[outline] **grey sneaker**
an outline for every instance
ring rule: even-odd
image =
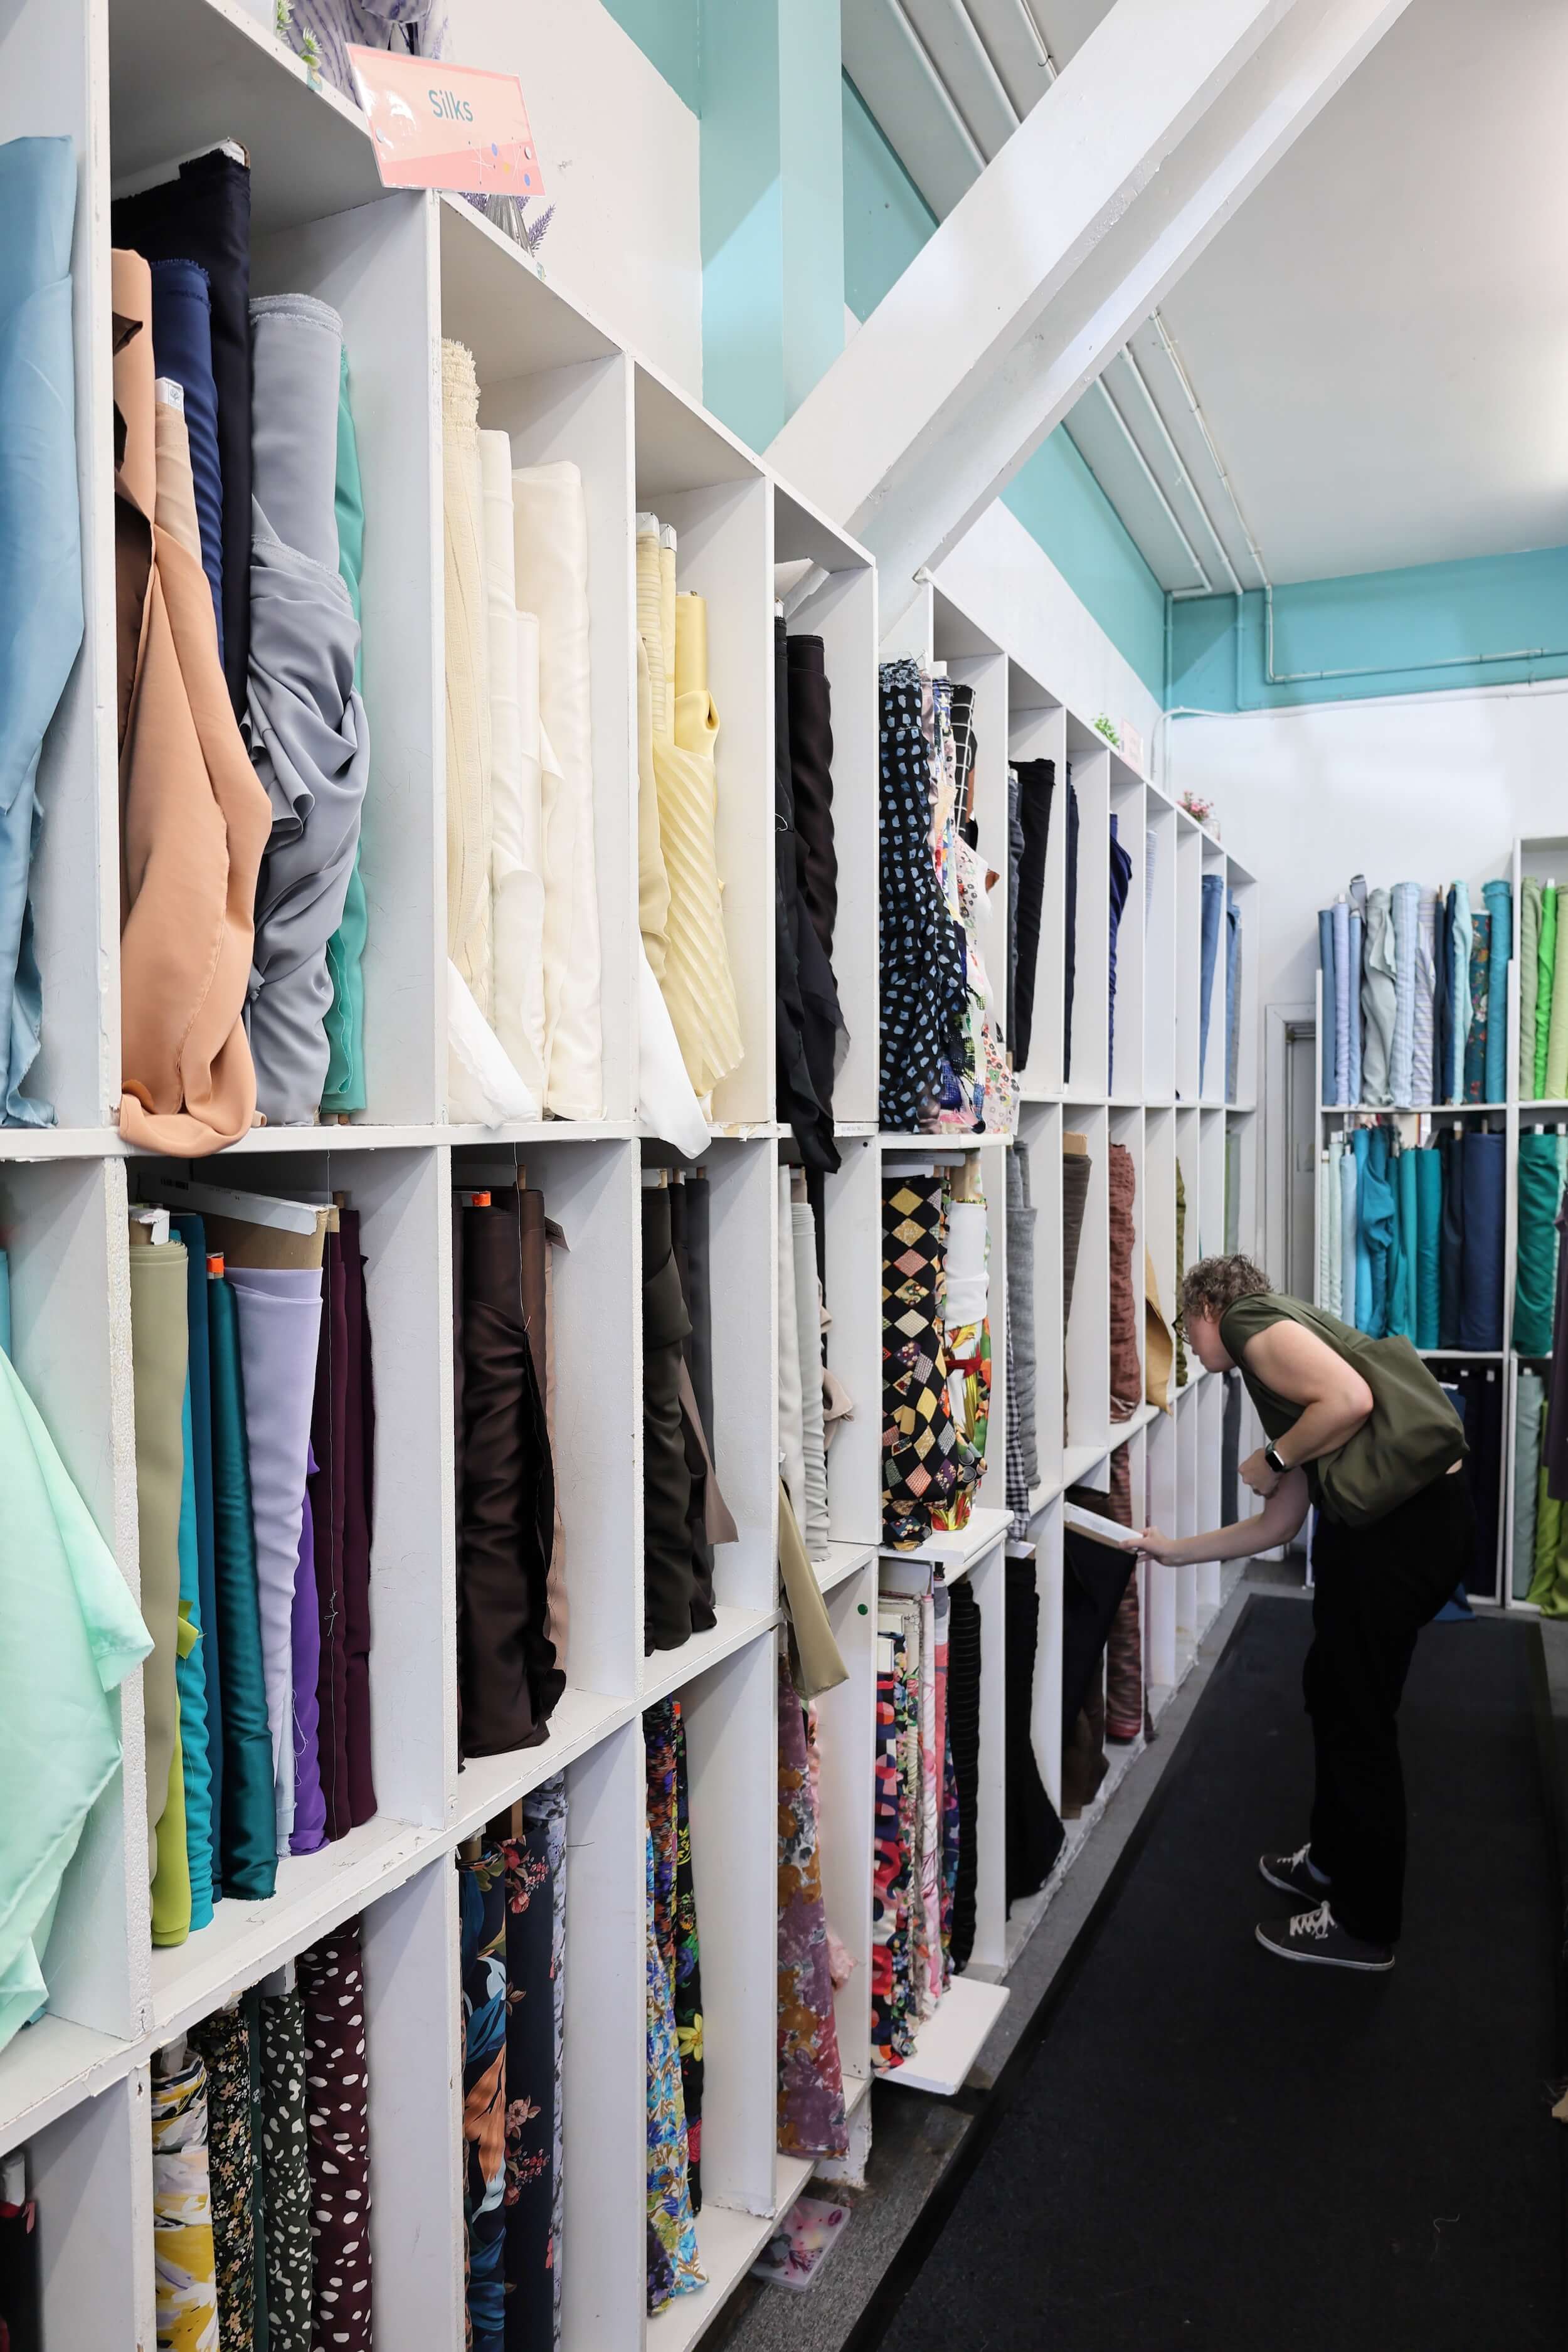
[[[1265,1882],[1314,1907],[1330,1895],[1330,1882],[1310,1867],[1310,1842],[1288,1856],[1266,1854],[1259,1858],[1258,1870]]]
[[[1386,1972],[1395,1965],[1392,1947],[1366,1942],[1349,1935],[1333,1919],[1328,1901],[1309,1911],[1297,1914],[1287,1921],[1260,1924],[1256,1931],[1258,1940],[1267,1951],[1282,1959],[1335,1967],[1359,1972]]]

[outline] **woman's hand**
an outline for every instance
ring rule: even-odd
[[[1125,1549],[1135,1550],[1139,1556],[1163,1564],[1168,1564],[1179,1546],[1180,1539],[1164,1535],[1157,1528],[1150,1527],[1138,1538],[1131,1539]]]
[[[1239,1465],[1238,1475],[1241,1481],[1262,1499],[1267,1500],[1273,1495],[1279,1483],[1279,1475],[1271,1468],[1263,1451],[1259,1449]]]

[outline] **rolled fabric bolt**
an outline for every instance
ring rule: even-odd
[[[1485,1100],[1500,1103],[1506,1098],[1508,1059],[1508,968],[1513,954],[1511,887],[1506,880],[1495,879],[1484,885],[1484,894],[1491,919],[1489,1010],[1485,1076]]]

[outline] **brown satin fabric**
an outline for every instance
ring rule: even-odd
[[[1138,1357],[1137,1316],[1133,1286],[1132,1264],[1135,1243],[1136,1171],[1131,1156],[1124,1146],[1111,1142],[1108,1159],[1110,1285],[1110,1416],[1113,1422],[1129,1419],[1142,1401],[1142,1384]]]
[[[113,356],[115,404],[123,430],[123,455],[116,475],[116,584],[128,600],[120,615],[122,1088],[120,1131],[133,1147],[171,1156],[197,1157],[239,1139],[255,1121],[256,1080],[242,1016],[250,972],[257,875],[270,830],[269,803],[246,753],[219,661],[211,592],[199,558],[161,520],[149,267],[137,254],[112,254],[114,313],[130,329]]]
[[[547,1585],[553,1529],[554,1491],[542,1386],[537,1377],[522,1305],[521,1227],[516,1193],[502,1193],[491,1207],[462,1209],[461,1517],[458,1530],[459,1679],[463,1750],[476,1757],[541,1743],[564,1680],[547,1631]]]

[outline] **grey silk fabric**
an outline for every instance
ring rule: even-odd
[[[330,1048],[322,1022],[333,1001],[326,946],[341,922],[358,843],[369,756],[365,712],[353,681],[361,633],[339,566],[335,487],[342,329],[335,311],[308,297],[282,295],[250,304],[254,378],[253,496],[248,729],[253,761],[272,805],[272,830],[258,884],[248,1021],[260,1110],[272,1124],[310,1124],[316,1118],[328,1071]]]
[[[1010,1358],[1007,1418],[1010,1428],[1016,1423],[1018,1465],[1026,1486],[1031,1489],[1039,1483],[1037,1413],[1037,1352],[1034,1309],[1035,1211],[1030,1204],[1030,1172],[1028,1150],[1019,1142],[1006,1155],[1006,1306]]]
[[[1358,884],[1364,898],[1363,967],[1362,984],[1363,1034],[1362,1101],[1368,1106],[1385,1106],[1391,1101],[1390,1082],[1397,995],[1395,953],[1389,889],[1380,888],[1368,892],[1359,877],[1352,887],[1352,904],[1356,904]]]

